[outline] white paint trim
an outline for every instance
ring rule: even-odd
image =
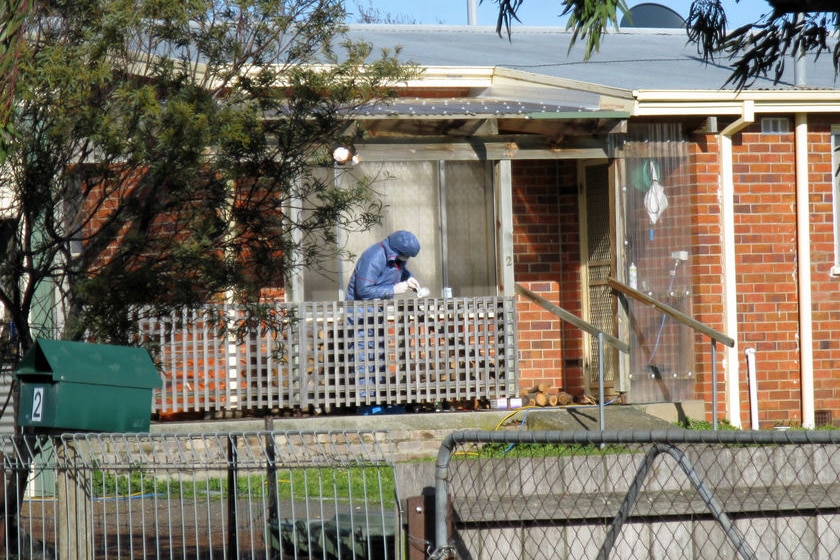
[[[512,166],[510,160],[500,160],[496,163],[495,186],[499,225],[497,232],[497,240],[500,256],[498,281],[501,283],[502,293],[506,298],[515,295],[514,259],[512,183]]]
[[[724,129],[719,135],[720,155],[721,228],[722,234],[723,260],[722,266],[724,331],[736,342],[732,348],[726,349],[724,363],[726,419],[735,427],[741,428],[741,420],[738,337],[737,296],[737,287],[734,216],[734,191],[732,137],[755,120],[754,105],[750,100],[742,104],[741,117]]]
[[[800,363],[801,388],[802,426],[806,428],[815,428],[815,420],[812,308],[810,238],[808,160],[808,129],[807,114],[797,112],[795,130],[796,188],[797,251],[799,299]]]

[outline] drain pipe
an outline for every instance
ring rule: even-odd
[[[746,100],[743,105],[741,117],[726,127],[719,135],[720,159],[721,203],[721,220],[723,255],[723,273],[724,331],[735,340],[735,344],[726,350],[725,367],[725,407],[729,421],[734,427],[741,428],[741,416],[739,379],[737,300],[737,286],[735,245],[735,222],[732,137],[754,122],[754,101]],[[713,403],[717,403],[717,379],[712,379]],[[716,425],[718,410],[712,410],[712,418]]]
[[[799,317],[801,400],[802,426],[806,428],[815,428],[815,422],[812,310],[809,202],[808,162],[808,132],[807,113],[797,113],[795,131],[796,187],[796,215],[798,264],[797,269],[799,296]]]
[[[759,430],[757,387],[757,379],[755,355],[756,351],[754,348],[747,348],[745,351],[747,361],[749,394],[750,400],[750,414],[751,430]]]

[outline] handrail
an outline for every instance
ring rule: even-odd
[[[711,338],[712,398],[712,409],[713,429],[718,430],[717,411],[717,352],[716,343],[719,342],[731,348],[735,345],[734,339],[722,333],[651,297],[610,277],[607,282],[609,286],[621,294],[629,296],[645,304],[652,306],[671,317],[678,322],[706,335]]]
[[[537,294],[518,284],[514,284],[516,292],[532,301],[558,317],[597,338],[598,342],[599,377],[599,413],[600,429],[605,431],[605,415],[604,408],[605,404],[604,373],[604,342],[608,343],[620,351],[629,354],[630,346],[626,343],[580,318],[568,311],[546,300]]]
[[[734,347],[735,341],[730,337],[698,321],[676,309],[661,302],[638,290],[624,284],[612,278],[607,278],[610,287],[619,292],[650,306],[654,307],[676,320],[678,322],[704,334],[726,346],[730,347]]]
[[[521,295],[528,298],[556,316],[595,337],[603,336],[604,340],[617,349],[622,352],[628,353],[631,347],[626,343],[582,319],[567,310],[548,301],[537,294],[518,284],[514,284],[515,291]]]

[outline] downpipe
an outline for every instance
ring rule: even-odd
[[[753,348],[747,348],[745,352],[747,363],[750,406],[750,412],[751,430],[759,430],[758,406],[757,387],[756,358],[755,359],[756,350]]]

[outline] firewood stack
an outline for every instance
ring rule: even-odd
[[[547,407],[563,406],[573,403],[573,396],[558,389],[553,389],[542,383],[532,388],[523,390],[520,394],[523,400],[523,406],[532,406]]]

